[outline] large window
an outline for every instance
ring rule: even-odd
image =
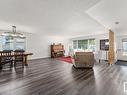
[[[88,40],[78,40],[78,49],[81,49],[86,50],[88,47]]]
[[[122,41],[123,47],[123,55],[126,55],[127,57],[127,39],[123,39]]]
[[[26,41],[25,37],[23,38],[19,37],[5,36],[1,36],[2,44],[2,46],[1,50],[14,50],[21,49],[25,50],[26,46],[25,45],[25,41]]]
[[[73,48],[75,49],[79,48],[78,47],[77,43],[78,44],[77,42],[79,41],[75,40],[73,42]]]
[[[73,49],[80,49],[86,51],[90,51],[94,52],[95,50],[95,39],[89,39],[85,40],[74,40],[73,43]]]

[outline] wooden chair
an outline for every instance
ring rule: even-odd
[[[3,50],[5,51],[0,51],[0,69],[2,69],[4,65],[9,64],[10,68],[13,67],[13,61],[12,50]]]
[[[14,53],[14,65],[16,68],[17,64],[22,64],[22,67],[24,67],[24,55],[23,55],[25,51],[23,50],[15,50]]]

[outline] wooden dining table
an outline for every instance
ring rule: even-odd
[[[29,55],[33,55],[33,53],[24,52],[23,54],[24,58],[24,65],[27,66],[28,66],[28,62],[26,61],[28,61],[28,57]],[[11,57],[20,56],[22,54],[16,54],[12,53],[11,56]],[[5,57],[7,56],[6,54]],[[1,58],[1,54],[0,56]],[[3,54],[2,56],[4,56]],[[10,56],[10,55],[9,54],[9,56]]]
[[[28,57],[29,55],[33,55],[33,53],[29,53],[25,52],[26,53],[23,53],[24,58],[24,62],[25,66],[28,66]],[[15,55],[14,54],[14,56],[15,56]]]

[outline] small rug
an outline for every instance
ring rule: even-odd
[[[73,64],[72,63],[72,58],[70,56],[66,57],[63,56],[63,57],[58,58],[58,60],[63,61],[69,63]]]

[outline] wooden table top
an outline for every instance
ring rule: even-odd
[[[26,52],[24,53],[23,54],[24,56],[33,55],[33,53]],[[18,55],[16,56],[21,55],[21,54],[16,54],[12,53],[11,56],[15,56]],[[0,56],[1,58],[1,54]],[[3,54],[2,56],[4,56]],[[5,56],[7,56],[6,54]]]

